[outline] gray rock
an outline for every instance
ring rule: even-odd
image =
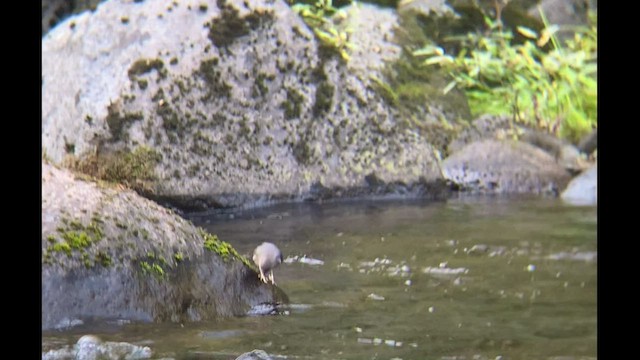
[[[43,35],[60,22],[72,14],[76,14],[86,10],[94,9],[101,0],[41,0],[42,8],[41,17],[42,23],[42,33]]]
[[[452,140],[447,149],[449,154],[459,151],[468,144],[482,140],[490,139],[499,140],[516,137],[524,133],[526,128],[520,124],[513,122],[510,116],[482,115],[475,119]]]
[[[541,19],[538,7],[540,7],[550,24],[565,25],[584,25],[588,24],[588,11],[593,10],[597,11],[597,0],[542,0],[539,4],[530,8],[528,12],[532,17]],[[558,35],[566,38],[566,34],[559,33]]]
[[[511,141],[483,140],[469,144],[443,161],[442,170],[445,178],[457,184],[462,188],[473,193],[498,194],[516,193],[547,194],[558,195],[570,180],[570,174],[555,162],[554,158],[542,150],[526,143]]]
[[[123,190],[107,184],[98,184],[77,178],[71,172],[43,163],[42,170],[42,329],[51,329],[61,324],[71,325],[73,321],[89,317],[151,321],[194,321],[212,319],[221,316],[244,315],[251,306],[266,302],[274,302],[278,293],[259,281],[256,272],[233,255],[224,260],[217,254],[204,248],[205,233],[171,211],[128,190]]]
[[[579,173],[588,167],[589,163],[585,160],[577,147],[565,140],[560,139],[548,133],[537,130],[530,129],[526,129],[520,139],[521,140],[544,150],[555,158],[558,164],[573,174]]]
[[[51,350],[43,354],[42,359],[45,360],[130,360],[147,359],[152,356],[152,350],[148,347],[143,347],[123,342],[103,342],[95,336],[91,335],[86,335],[81,337],[73,348],[66,347],[58,350]]]
[[[273,357],[269,355],[269,354],[262,350],[257,349],[243,354],[236,358],[236,360],[271,360],[280,359],[280,357]]]
[[[576,174],[587,168],[589,164],[584,158],[577,147],[567,141],[550,134],[513,121],[511,117],[507,116],[483,115],[472,121],[470,125],[459,133],[457,137],[448,146],[449,154],[461,149],[468,144],[477,141],[491,139],[496,140],[517,139],[532,145],[543,150],[553,157],[559,165],[563,167],[571,173]]]
[[[162,0],[135,2],[111,0],[100,4],[95,12],[73,16],[74,28],[60,25],[44,36],[42,43],[42,138],[44,152],[55,163],[61,163],[68,154],[80,158],[109,154],[119,150],[132,151],[140,145],[150,146],[163,157],[155,169],[157,178],[151,186],[153,196],[185,206],[220,207],[258,204],[270,201],[405,191],[432,192],[431,187],[423,186],[442,180],[432,145],[373,90],[371,77],[382,78],[380,68],[399,54],[399,48],[390,42],[388,34],[394,23],[394,13],[369,6],[359,6],[356,12],[362,19],[347,15],[344,26],[353,26],[353,38],[360,46],[346,65],[338,57],[319,54],[317,41],[308,27],[282,0],[189,1],[169,6]],[[382,186],[372,187],[367,176],[374,176]],[[376,24],[374,18],[385,20]]]
[[[568,185],[566,189],[562,192],[561,197],[567,203],[575,205],[597,205],[597,164],[596,164],[572,180]]]
[[[467,254],[472,255],[477,255],[487,253],[489,249],[489,246],[484,244],[474,244],[467,252]]]
[[[586,154],[590,154],[594,152],[597,148],[597,129],[594,129],[594,130],[582,139],[578,145],[578,147],[582,152]]]
[[[277,315],[279,312],[277,304],[273,303],[266,303],[262,304],[259,304],[252,307],[247,313],[247,315],[252,316]]]

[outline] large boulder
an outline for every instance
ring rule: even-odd
[[[382,78],[381,68],[399,54],[385,34],[394,22],[373,27],[374,7],[364,6],[358,9],[366,21],[342,22],[341,28],[355,27],[353,33],[366,29],[373,39],[381,39],[380,46],[360,40],[360,44],[378,51],[356,51],[347,65],[338,55],[321,51],[313,33],[283,0],[188,1],[170,4],[161,0],[138,2],[112,0],[100,4],[95,12],[73,16],[47,34],[42,42],[42,137],[44,152],[55,163],[61,163],[67,154],[78,158],[99,157],[120,151],[131,152],[140,146],[149,146],[161,155],[149,195],[189,208],[239,206],[265,201],[316,198],[316,189],[323,189],[322,196],[342,196],[354,188],[359,195],[371,188],[368,178],[375,177],[377,184],[398,184],[403,190],[436,191],[424,185],[435,184],[442,179],[432,146],[406,118],[397,115],[397,110],[385,103],[372,84],[372,78]],[[383,10],[378,18],[392,21],[393,13]],[[399,188],[392,186],[384,188],[394,193]]]
[[[249,267],[248,260],[240,255],[228,244],[194,226],[171,211],[128,190],[123,190],[113,185],[85,180],[67,171],[43,162],[42,170],[42,329],[57,328],[90,318],[111,318],[150,321],[194,321],[234,315],[243,315],[254,305],[284,300],[277,291],[259,281],[255,270]]]
[[[557,163],[555,158],[544,151],[527,143],[510,140],[481,140],[468,144],[444,160],[442,166],[442,170],[445,178],[455,183],[466,191],[473,193],[494,194],[516,194],[520,193],[558,195],[565,188],[571,177],[569,172]]]

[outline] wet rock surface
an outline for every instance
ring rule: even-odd
[[[83,318],[110,318],[149,321],[195,321],[211,319],[221,316],[244,315],[252,305],[273,301],[277,293],[259,281],[255,272],[232,254],[224,254],[225,245],[219,241],[220,254],[204,248],[205,233],[171,211],[130,191],[77,178],[68,171],[43,163],[42,172],[42,329],[65,328],[80,324]]]

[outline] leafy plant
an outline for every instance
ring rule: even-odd
[[[339,29],[332,19],[335,16],[344,16],[340,9],[334,7],[331,0],[318,0],[313,5],[304,3],[298,3],[292,6],[292,9],[298,13],[302,17],[305,22],[313,31],[316,36],[320,41],[322,45],[334,50],[347,62],[350,58],[348,50],[355,48],[349,41],[349,37],[350,29]]]
[[[503,29],[500,21],[494,21],[485,15],[485,22],[488,28],[486,34],[469,34],[458,38],[462,44],[462,49],[456,57],[444,53],[443,49],[435,45],[430,45],[413,52],[413,56],[426,57],[423,64],[427,66],[439,65],[448,71],[453,80],[442,90],[446,93],[457,87],[464,89],[467,95],[470,108],[474,115],[485,114],[511,114],[515,120],[533,125],[575,142],[597,125],[597,23],[595,15],[591,15],[591,24],[586,27],[574,27],[575,36],[563,44],[557,39],[556,34],[564,29],[556,25],[549,25],[540,9],[545,27],[540,33],[525,27],[516,27],[517,31],[527,39],[522,44],[513,44],[513,32]]]

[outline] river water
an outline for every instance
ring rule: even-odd
[[[247,255],[262,241],[272,241],[281,248],[286,262],[275,270],[275,281],[291,300],[280,315],[243,317],[191,324],[90,324],[65,332],[43,334],[43,345],[72,344],[82,335],[91,333],[107,341],[122,341],[149,346],[154,352],[154,358],[197,359],[234,359],[241,353],[257,349],[289,359],[595,359],[597,355],[597,207],[570,207],[557,199],[523,198],[470,198],[441,201],[367,201],[282,205],[261,209],[212,214],[192,214],[187,217]]]

